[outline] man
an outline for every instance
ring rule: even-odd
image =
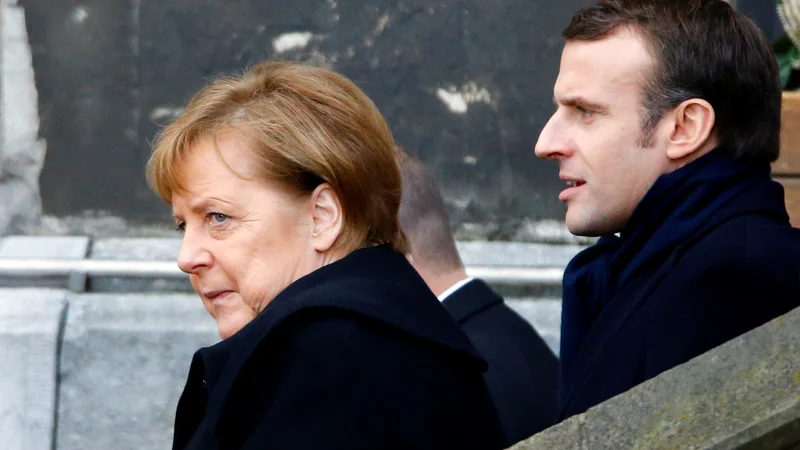
[[[484,281],[468,277],[459,255],[451,232],[448,218],[440,192],[435,182],[419,160],[398,147],[403,189],[399,217],[401,226],[410,240],[412,263],[430,288],[456,320],[488,363],[490,367],[484,376],[511,445],[532,435],[555,423],[555,418],[558,360],[544,341],[528,322],[515,313]]]
[[[566,225],[574,235],[602,236],[597,244],[574,257],[564,274],[559,405],[560,419],[574,415],[797,307],[800,299],[800,235],[789,224],[781,186],[770,179],[770,163],[778,157],[781,98],[778,68],[768,42],[754,24],[721,0],[604,0],[577,13],[563,34],[566,40],[554,93],[556,110],[538,138],[536,155],[559,162],[560,177],[568,186],[558,197],[567,204]]]

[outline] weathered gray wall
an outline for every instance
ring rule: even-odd
[[[4,11],[2,38],[2,121],[6,134],[0,153],[0,234],[21,233],[116,235],[162,235],[168,212],[147,189],[142,171],[156,130],[178,113],[191,94],[212,76],[236,71],[263,59],[301,59],[327,63],[353,78],[371,95],[388,119],[399,141],[420,155],[441,183],[458,238],[564,242],[572,239],[563,228],[563,207],[555,197],[561,187],[554,165],[536,160],[531,149],[551,109],[550,98],[561,46],[560,32],[573,13],[593,0],[534,1],[492,0],[429,1],[425,0],[319,1],[255,0],[143,2],[139,0],[97,0],[58,2],[51,0],[0,0]],[[736,5],[755,19],[773,38],[780,32],[773,6],[760,0],[739,0]]]
[[[39,177],[45,155],[45,142],[39,139],[39,122],[37,94],[28,37],[26,30],[24,10],[12,0],[0,0],[0,78],[0,131],[2,135],[0,142],[0,234],[28,232],[38,227],[41,214],[41,204],[39,192]]]
[[[146,187],[143,170],[157,126],[168,121],[206,80],[268,58],[310,59],[327,62],[356,81],[375,101],[388,120],[399,142],[419,153],[440,181],[455,224],[478,223],[477,234],[494,238],[514,238],[524,219],[563,218],[563,208],[556,198],[561,187],[555,165],[536,160],[532,148],[552,108],[550,100],[561,48],[560,32],[574,12],[591,0],[535,1],[489,0],[434,1],[426,0],[342,0],[194,1],[88,0],[80,2],[44,0],[18,0],[25,11],[38,93],[42,135],[49,144],[40,183],[45,214],[60,216],[96,211],[145,224],[167,219],[166,209]]]

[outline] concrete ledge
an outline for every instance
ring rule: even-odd
[[[575,254],[585,247],[578,245],[556,245],[515,242],[497,242],[474,241],[456,243],[466,266],[542,267],[564,267]],[[100,260],[165,261],[176,261],[182,241],[178,238],[103,238],[94,240],[89,251],[89,258]],[[188,280],[124,277],[95,277],[90,278],[88,289],[94,292],[192,292]],[[506,296],[545,297],[560,297],[560,286],[534,286],[498,285],[494,287]]]
[[[456,243],[458,250],[465,265],[470,266],[502,266],[525,267],[565,267],[574,256],[586,247],[579,245],[557,245],[515,242],[464,241]]]
[[[515,242],[464,241],[456,243],[465,265],[532,267],[564,267],[573,256],[586,247],[579,245],[556,245]],[[137,260],[158,260],[171,261],[176,260],[181,244],[180,238],[110,238],[94,240],[91,250],[90,257],[94,259]]]
[[[59,331],[66,304],[66,295],[63,291],[24,289],[0,289],[0,349],[2,349],[0,381],[0,448],[7,450],[51,450],[55,417],[57,358]]]
[[[84,259],[88,253],[90,244],[90,238],[83,236],[67,236],[45,237],[21,236],[0,237],[0,258],[19,259]],[[70,277],[40,277],[42,276],[19,278],[12,278],[0,276],[0,287],[68,288],[71,281],[77,285],[72,288],[81,288],[80,283],[86,280],[70,280]]]
[[[107,260],[176,261],[182,240],[174,238],[109,238],[95,240],[90,250],[90,259]],[[188,279],[168,279],[125,277],[91,277],[89,286],[89,290],[95,292],[193,292]]]
[[[0,258],[21,258],[44,259],[83,259],[88,255],[90,241],[88,237],[82,236],[66,236],[44,237],[22,236],[11,236],[0,238]]]
[[[61,378],[57,440],[59,450],[141,450],[170,448],[175,409],[186,378],[193,353],[198,349],[219,341],[216,325],[195,295],[139,295],[85,294],[69,296],[70,311],[66,326],[61,357]]]
[[[176,261],[180,250],[181,242],[180,238],[110,238],[106,239],[98,239],[93,242],[90,255],[91,259],[126,260],[144,260],[167,261]]]
[[[537,449],[670,449],[697,448],[721,450],[744,449],[779,450],[793,448],[800,443],[800,342],[797,332],[800,328],[800,308],[791,312],[589,410],[512,447],[516,450]]]

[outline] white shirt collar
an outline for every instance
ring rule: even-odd
[[[449,288],[437,297],[440,302],[444,301],[446,298],[469,282],[473,281],[474,277],[468,277],[456,283]]]

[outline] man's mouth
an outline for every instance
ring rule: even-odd
[[[578,189],[587,182],[580,180],[575,180],[567,179],[569,180],[564,180],[567,186],[559,195],[559,201],[567,201],[573,197],[577,193]]]

